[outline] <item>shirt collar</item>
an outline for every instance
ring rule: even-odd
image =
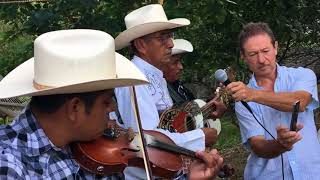
[[[25,132],[19,132],[22,133],[26,133],[28,138],[27,139],[27,148],[25,149],[26,153],[26,155],[31,156],[38,156],[50,150],[51,149],[53,149],[57,151],[62,150],[54,145],[47,136],[43,130],[40,126],[35,117],[32,113],[29,105],[28,105],[23,114],[19,116],[19,117],[18,121],[22,122],[22,128],[25,129]]]
[[[150,70],[154,73],[160,76],[161,77],[163,77],[163,72],[156,67],[149,63],[143,59],[135,55],[132,60],[132,62],[140,67],[142,67],[146,69]]]
[[[257,85],[257,83],[253,72],[251,79],[249,80],[249,84],[253,87],[259,89],[261,89],[261,87]],[[279,66],[278,62],[276,65],[277,76],[276,79],[280,79],[281,75],[281,70],[283,69],[279,68],[282,66]]]

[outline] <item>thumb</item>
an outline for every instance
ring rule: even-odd
[[[296,128],[297,126],[297,131],[299,131],[305,126],[301,123],[297,123]]]

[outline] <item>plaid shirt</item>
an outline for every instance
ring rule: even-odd
[[[105,177],[98,176],[81,169],[77,162],[72,157],[69,148],[62,149],[54,146],[36,121],[28,106],[26,110],[9,125],[4,126],[0,126],[0,179],[110,179],[108,180],[120,179],[120,175],[116,175]]]

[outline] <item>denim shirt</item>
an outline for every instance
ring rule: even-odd
[[[302,68],[290,68],[277,65],[277,76],[274,87],[274,92],[277,93],[283,92],[306,91],[312,96],[312,100],[307,106],[306,110],[298,114],[298,122],[303,124],[304,128],[299,131],[303,139],[293,145],[293,150],[283,153],[284,163],[284,175],[286,180],[320,180],[320,145],[317,136],[314,118],[313,110],[320,106],[319,105],[315,74],[310,69]],[[258,180],[266,180],[264,179],[277,180],[282,179],[281,160],[280,156],[268,159],[258,157],[250,148],[248,141],[249,138],[256,136],[263,136],[268,140],[272,140],[271,136],[265,132],[263,128],[259,125],[253,117],[241,103],[237,102],[235,107],[240,126],[242,141],[251,153],[248,158],[244,174],[244,179],[249,180],[253,179]],[[280,125],[285,125],[290,128],[291,112],[282,112],[268,106],[252,102],[248,102],[255,115],[259,121],[274,137],[277,137],[276,127]],[[262,89],[257,84],[253,75],[248,85],[250,88],[257,89]]]

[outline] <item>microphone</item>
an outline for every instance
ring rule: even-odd
[[[226,86],[232,82],[228,79],[228,76],[226,72],[222,69],[218,69],[215,73],[214,75],[217,81],[221,82],[222,83]],[[253,113],[253,112],[250,107],[247,103],[248,102],[242,101],[240,102],[247,108],[249,112]]]
[[[217,80],[222,83],[226,86],[231,83],[229,79],[228,80],[228,76],[227,74],[224,70],[220,69],[218,69],[215,73],[214,75]]]

